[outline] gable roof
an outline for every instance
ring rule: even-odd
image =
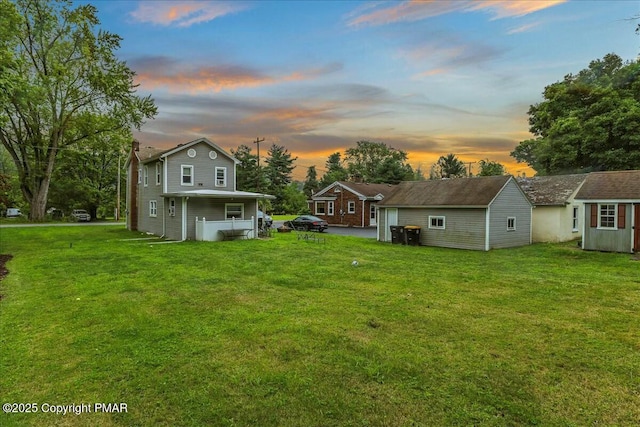
[[[527,178],[517,178],[517,182],[533,203],[535,206],[563,206],[569,203],[571,196],[575,194],[585,180],[588,174],[573,174],[569,175],[543,176],[538,176]]]
[[[360,197],[362,199],[382,199],[392,193],[396,186],[397,185],[382,183],[367,183],[344,181],[336,181],[313,195],[312,198],[327,196],[335,196],[334,192],[329,192],[329,190],[336,187],[336,185],[349,191]]]
[[[405,207],[424,207],[428,206],[441,207],[449,206],[454,207],[488,207],[505,185],[513,178],[509,175],[498,176],[463,178],[402,182],[391,195],[385,198],[379,205]]]
[[[629,171],[620,171],[598,172],[591,173],[587,176],[583,185],[576,196],[576,199],[585,200],[640,200],[640,170],[631,170]]]
[[[178,145],[169,149],[162,150],[152,147],[148,147],[140,148],[140,153],[144,150],[149,150],[150,155],[143,159],[139,154],[140,162],[144,163],[156,160],[160,158],[165,158],[178,152],[189,148],[200,143],[205,143],[233,161],[235,164],[240,162],[219,146],[206,138],[198,138],[198,139]]]

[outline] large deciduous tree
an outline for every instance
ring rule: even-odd
[[[30,216],[33,221],[44,219],[48,194],[57,158],[61,150],[82,148],[84,143],[99,135],[117,135],[115,139],[130,138],[132,127],[140,128],[145,119],[155,117],[157,110],[151,97],[138,97],[135,91],[134,72],[114,56],[122,38],[117,35],[97,29],[99,25],[96,8],[88,3],[74,8],[70,0],[0,0],[0,139],[16,165],[23,197],[30,206]]]
[[[357,141],[356,147],[348,148],[345,152],[345,160],[347,164],[347,171],[352,178],[371,183],[389,183],[396,184],[401,181],[413,179],[415,175],[411,167],[407,162],[407,156],[406,152],[388,146],[383,142]]]
[[[640,63],[636,61],[625,62],[616,54],[608,54],[601,60],[593,60],[587,68],[575,75],[569,74],[563,80],[547,86],[543,91],[544,101],[531,106],[528,112],[530,131],[535,137],[521,142],[511,154],[517,161],[526,163],[542,175],[609,170],[640,169]]]

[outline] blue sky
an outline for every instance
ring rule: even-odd
[[[520,141],[529,138],[527,112],[530,105],[539,102],[545,86],[587,67],[590,62],[612,52],[627,60],[635,60],[640,50],[640,37],[633,32],[638,22],[629,19],[640,14],[640,1],[542,1],[336,1],[91,1],[98,9],[102,28],[123,37],[118,55],[136,72],[140,95],[152,94],[160,113],[134,135],[145,146],[169,147],[204,136],[229,150],[262,137],[261,154],[273,143],[285,146],[297,158],[294,176],[303,180],[308,166],[315,165],[321,175],[328,156],[365,140],[382,142],[407,152],[411,164],[426,171],[442,154],[453,153],[466,162],[488,159],[502,162],[511,174],[533,173],[508,155]]]

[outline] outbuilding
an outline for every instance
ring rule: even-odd
[[[624,171],[596,172],[589,174],[576,196],[577,201],[584,203],[584,223],[582,233],[582,248],[586,250],[593,250],[613,252],[640,252],[640,170]]]
[[[487,251],[491,249],[523,246],[531,243],[532,203],[511,175],[500,176],[463,178],[406,182],[400,183],[392,193],[378,204],[379,213],[378,218],[377,240],[387,242],[392,241],[392,226],[420,226],[419,244],[423,245]]]

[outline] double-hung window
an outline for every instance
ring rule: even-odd
[[[348,204],[348,213],[351,214],[352,214],[356,212],[356,203],[353,201],[349,201]]]
[[[616,220],[616,204],[600,204],[599,207],[599,221],[598,219],[599,228],[615,229],[617,227]]]
[[[574,232],[578,232],[579,230],[579,207],[577,206],[573,206],[572,209],[572,231]]]
[[[218,187],[226,187],[226,167],[216,167],[215,170],[215,185]]]
[[[315,205],[315,214],[318,215],[325,215],[326,211],[325,210],[325,202],[323,201],[317,201]]]
[[[152,217],[157,217],[157,201],[155,200],[150,200],[149,203],[149,216]]]
[[[155,163],[156,185],[160,185],[161,183],[161,163],[159,162]]]
[[[190,165],[182,165],[181,168],[181,185],[186,186],[193,186],[194,184],[194,166]]]
[[[143,180],[143,184],[145,187],[148,186],[149,178],[149,172],[148,167],[146,164],[143,169],[144,173]]]

